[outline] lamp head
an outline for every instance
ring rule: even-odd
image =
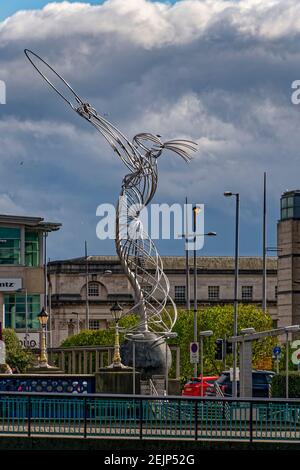
[[[45,307],[44,306],[38,316],[39,321],[42,326],[46,325],[48,320],[49,316],[46,310],[45,311]]]
[[[122,315],[123,310],[121,306],[120,306],[118,302],[115,302],[112,306],[110,310],[112,315],[117,323],[117,321],[119,321]]]
[[[230,191],[225,191],[224,194],[225,197],[230,197],[234,194]]]

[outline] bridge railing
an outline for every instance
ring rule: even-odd
[[[70,436],[86,438],[105,437],[149,439],[150,438],[205,440],[271,441],[300,441],[300,400],[241,399],[221,398],[197,398],[157,396],[107,395],[91,394],[79,395],[0,392],[0,435],[19,434],[26,436]]]

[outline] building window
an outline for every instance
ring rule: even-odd
[[[27,324],[28,329],[39,329],[40,327],[38,317],[40,310],[40,294],[29,294],[27,297],[27,310],[26,307],[26,294],[15,294],[10,294],[4,295],[5,313],[5,327],[15,329],[25,329]],[[27,311],[27,322],[26,319],[26,309]]]
[[[248,300],[248,301],[253,299],[253,286],[242,286],[242,300]]]
[[[220,290],[219,286],[208,286],[208,299],[211,300],[219,300],[220,296]]]
[[[99,330],[100,328],[100,320],[94,319],[90,320],[89,321],[89,329],[92,330]]]
[[[175,301],[180,302],[185,302],[186,298],[186,287],[184,286],[175,286]]]
[[[94,282],[90,282],[88,285],[88,296],[91,297],[99,297],[100,293],[100,288],[98,283]]]
[[[21,238],[20,229],[16,228],[6,228],[2,227],[0,230],[0,265],[19,265],[21,262]]]
[[[39,238],[39,233],[37,232],[30,231],[26,230],[25,235],[25,262],[26,266],[32,267],[36,267],[39,266],[40,249]]]
[[[275,299],[279,298],[278,297],[278,286],[275,286]]]
[[[290,193],[285,195],[281,198],[281,220],[283,220],[293,218],[300,218],[300,194]]]

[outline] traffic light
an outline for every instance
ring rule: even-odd
[[[217,339],[216,342],[216,346],[215,359],[218,360],[223,360],[223,339]]]
[[[232,354],[232,343],[227,341],[226,342],[226,355],[228,354]]]

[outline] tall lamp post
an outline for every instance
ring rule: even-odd
[[[223,193],[225,197],[230,197],[235,196],[236,200],[236,207],[235,230],[235,265],[234,288],[234,307],[233,336],[237,336],[238,324],[238,286],[239,264],[239,215],[240,197],[239,193],[234,193],[227,191]],[[237,374],[237,344],[233,342],[233,397],[237,397],[237,380],[236,382]]]
[[[213,335],[213,331],[209,330],[205,330],[207,331],[201,331],[199,335],[200,339],[200,347],[201,365],[201,395],[203,398],[203,384],[204,368],[203,345],[203,341],[205,337],[209,337]]]
[[[110,310],[115,322],[115,337],[114,352],[113,361],[111,365],[108,367],[115,368],[123,368],[126,367],[122,364],[121,359],[120,353],[119,332],[119,322],[121,318],[123,311],[122,307],[120,306],[118,302],[115,302],[112,306]]]
[[[193,252],[194,270],[194,278],[193,276],[194,284],[194,314],[193,323],[194,337],[192,341],[197,342],[198,335],[197,330],[197,312],[198,308],[197,287],[197,257],[196,240],[197,236],[206,236],[213,237],[217,235],[216,232],[210,232],[202,234],[197,234],[196,231],[197,222],[196,224],[197,215],[201,210],[199,207],[195,206],[193,208],[193,234],[194,248]],[[197,377],[197,362],[194,365],[194,376]],[[187,240],[190,235],[186,234],[182,236],[184,236],[186,240],[186,246],[187,244]]]
[[[38,316],[38,319],[40,323],[41,327],[41,333],[40,352],[39,363],[39,367],[44,367],[49,368],[47,353],[46,342],[46,334],[47,324],[49,316],[47,312],[44,306]]]

